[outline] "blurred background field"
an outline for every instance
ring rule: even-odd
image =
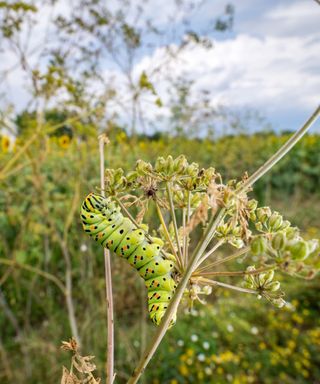
[[[0,1],[0,384],[52,384],[60,382],[63,365],[69,368],[70,356],[60,349],[61,341],[69,339],[75,329],[80,337],[83,355],[94,355],[98,376],[105,380],[106,327],[104,266],[102,248],[83,233],[79,217],[80,204],[89,191],[100,191],[98,135],[105,132],[111,141],[106,150],[106,164],[112,168],[132,169],[139,158],[152,162],[159,156],[185,154],[189,162],[198,162],[201,167],[214,167],[225,181],[253,173],[287,140],[317,105],[320,84],[319,61],[319,5],[310,0],[254,2],[247,0],[240,2],[193,0],[149,1],[131,0],[33,0],[19,1]],[[178,322],[168,333],[141,381],[146,384],[214,383],[219,384],[320,383],[320,324],[319,275],[312,280],[303,280],[287,276],[279,276],[289,305],[279,310],[253,296],[216,288],[204,306],[198,302],[190,312],[185,302],[180,309]],[[277,166],[255,185],[251,196],[259,200],[259,206],[267,205],[301,228],[304,238],[320,238],[320,140],[319,123]],[[112,260],[116,335],[116,383],[125,383],[155,329],[147,317],[145,288],[135,272],[115,256]],[[152,229],[158,227],[152,207],[144,217]],[[237,270],[241,266],[236,264],[230,268]]]
[[[69,270],[72,276],[73,288],[72,292],[79,332],[85,353],[95,355],[99,373],[104,372],[106,333],[104,299],[104,269],[101,248],[83,234],[79,218],[79,208],[82,198],[90,191],[97,190],[99,183],[97,141],[95,136],[84,136],[80,139],[74,130],[73,137],[65,134],[41,137],[27,150],[20,161],[22,167],[1,181],[1,292],[1,382],[42,383],[56,383],[59,379],[62,364],[68,365],[69,356],[59,349],[60,341],[70,338],[69,321],[64,296],[58,286],[46,278],[23,268],[30,265],[49,273],[64,282]],[[230,383],[276,383],[304,383],[317,382],[320,374],[319,367],[320,324],[319,317],[319,278],[309,281],[302,281],[288,277],[284,279],[289,306],[284,309],[277,309],[255,298],[218,290],[210,297],[207,307],[197,304],[191,312],[182,307],[177,325],[170,331],[145,376],[145,383]],[[225,137],[217,141],[162,137],[155,138],[137,137],[130,139],[122,130],[115,133],[110,131],[111,144],[107,148],[107,161],[110,166],[130,169],[138,158],[151,160],[158,155],[183,153],[204,166],[211,165],[228,177],[240,176],[245,170],[251,172],[273,153],[288,136],[271,133]],[[316,135],[309,135],[265,178],[258,183],[254,193],[262,202],[279,210],[290,220],[301,227],[308,238],[319,236],[319,212],[320,137]],[[124,382],[140,355],[141,350],[154,330],[146,317],[146,293],[142,283],[125,263],[116,257],[112,259],[116,313],[116,364],[119,382]],[[2,145],[1,163],[5,164],[20,151],[27,138],[10,146]],[[15,261],[17,264],[6,264],[5,260]]]

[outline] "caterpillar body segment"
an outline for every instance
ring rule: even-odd
[[[90,193],[82,203],[80,216],[83,224],[83,230],[103,246],[108,248],[119,256],[128,260],[129,264],[137,270],[139,274],[145,281],[145,285],[148,291],[148,308],[151,320],[157,325],[160,324],[176,288],[176,283],[173,277],[172,272],[175,268],[174,258],[170,255],[168,259],[163,257],[161,253],[163,242],[160,238],[152,237],[146,238],[148,227],[142,224],[139,229],[127,218],[123,216],[118,205],[117,205],[110,199],[94,193]],[[172,326],[176,320],[176,315],[175,314],[171,324]]]

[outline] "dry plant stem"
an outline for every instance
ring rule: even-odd
[[[248,246],[246,247],[241,249],[233,254],[222,259],[216,261],[212,263],[206,265],[200,268],[195,271],[195,274],[201,274],[204,270],[212,268],[225,263],[229,261],[237,258],[247,253],[250,249],[250,247]]]
[[[182,213],[182,217],[183,235],[183,268],[185,268],[187,263],[186,257],[187,247],[187,243],[186,226],[186,210],[187,209],[183,208]]]
[[[182,279],[170,303],[159,328],[151,341],[128,382],[128,384],[136,384],[158,347],[167,330],[174,313],[177,309],[182,298],[185,289],[199,259],[212,238],[217,227],[219,225],[226,213],[226,209],[222,208],[219,212],[216,218],[212,218],[202,239],[198,244]],[[272,157],[272,161],[268,160],[257,172],[252,175],[256,175],[248,179],[246,183],[239,189],[238,193],[244,192],[251,186],[284,156],[299,140],[307,131],[320,114],[320,105],[304,125],[292,136],[295,140],[289,139],[287,143]],[[291,145],[287,145],[289,141]]]
[[[66,268],[65,274],[66,296],[66,301],[69,320],[70,326],[72,332],[72,336],[74,337],[80,347],[81,345],[81,341],[78,329],[73,301],[72,288],[72,266],[71,259],[67,245],[63,240],[59,238],[59,242],[61,250],[65,260]]]
[[[175,237],[177,246],[178,254],[179,257],[178,258],[179,264],[182,265],[183,263],[183,257],[181,251],[180,243],[179,238],[178,228],[176,218],[175,211],[172,194],[170,181],[169,183],[168,181],[166,184],[166,189],[170,206],[170,210],[171,216],[173,222]]]
[[[106,293],[107,315],[107,354],[106,377],[106,384],[112,384],[114,380],[114,314],[113,305],[112,282],[111,266],[110,257],[110,253],[108,249],[104,248],[105,275]],[[104,187],[104,162],[104,153],[105,137],[100,135],[99,140],[100,166],[100,172],[101,192],[102,196],[105,196]]]

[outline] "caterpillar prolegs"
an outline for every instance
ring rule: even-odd
[[[138,273],[145,281],[145,285],[148,291],[148,307],[151,320],[157,325],[159,325],[172,297],[176,287],[176,283],[172,273],[175,267],[174,261],[165,259],[160,253],[163,246],[162,240],[155,237],[146,238],[147,230],[147,226],[141,224],[141,228],[137,228],[129,219],[124,217],[121,212],[119,207],[110,199],[94,193],[90,193],[84,201],[81,207],[81,218],[83,223],[83,227],[86,232],[103,246],[106,247],[121,257],[127,259],[131,266],[137,269]],[[171,322],[174,324],[176,319],[176,314]]]

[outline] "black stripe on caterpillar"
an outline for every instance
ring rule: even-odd
[[[121,257],[127,259],[131,266],[135,268],[139,274],[145,281],[145,285],[148,291],[148,308],[151,320],[157,325],[159,325],[172,297],[176,287],[176,283],[172,273],[175,268],[175,264],[173,259],[169,260],[164,258],[160,253],[163,246],[163,242],[160,238],[152,237],[146,238],[148,227],[142,224],[139,229],[127,218],[123,216],[118,205],[117,205],[110,199],[94,193],[90,193],[84,201],[81,207],[81,219],[83,223],[83,229],[86,232],[103,246],[106,247]],[[171,323],[174,324],[176,319],[176,313]]]

